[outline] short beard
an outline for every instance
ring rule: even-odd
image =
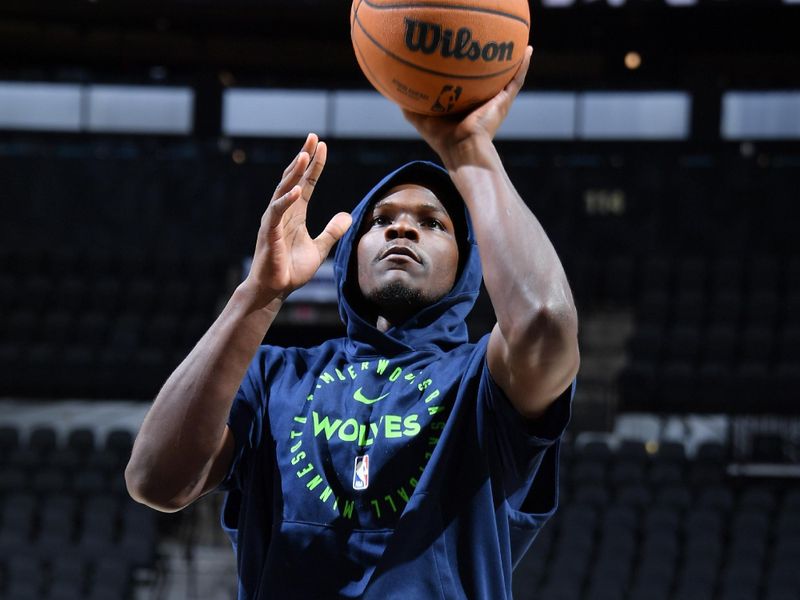
[[[408,318],[418,311],[432,304],[435,300],[424,296],[421,290],[411,288],[396,280],[381,288],[374,290],[366,299],[376,307],[379,313],[387,313],[386,316],[397,318],[399,317],[404,320]]]

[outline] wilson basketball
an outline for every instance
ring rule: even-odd
[[[523,58],[528,41],[530,26],[529,0],[354,0],[351,9],[351,38],[359,65],[371,84],[387,98],[414,112],[431,115],[443,115],[464,111],[493,97],[512,79]]]

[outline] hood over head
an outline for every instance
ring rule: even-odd
[[[353,223],[337,245],[334,267],[338,288],[339,313],[347,329],[349,351],[360,356],[391,355],[420,350],[444,351],[469,341],[465,318],[472,309],[479,292],[482,278],[480,259],[468,212],[447,171],[432,162],[414,160],[386,176],[362,199],[352,212]],[[384,332],[380,331],[357,310],[365,301],[360,292],[355,265],[357,258],[356,248],[360,237],[361,227],[368,210],[392,188],[405,183],[414,183],[432,190],[448,211],[454,223],[459,250],[459,268],[453,288],[441,299],[420,311],[407,321]]]

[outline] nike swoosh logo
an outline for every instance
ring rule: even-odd
[[[363,388],[359,388],[354,392],[353,397],[356,401],[369,405],[373,404],[383,399],[389,395],[388,393],[378,397],[379,398],[372,399],[365,397],[362,392]]]

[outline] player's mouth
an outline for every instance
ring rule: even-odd
[[[421,264],[422,262],[417,253],[412,249],[406,246],[396,245],[388,248],[380,255],[379,260],[383,260],[387,259],[395,261],[407,261],[409,259]]]

